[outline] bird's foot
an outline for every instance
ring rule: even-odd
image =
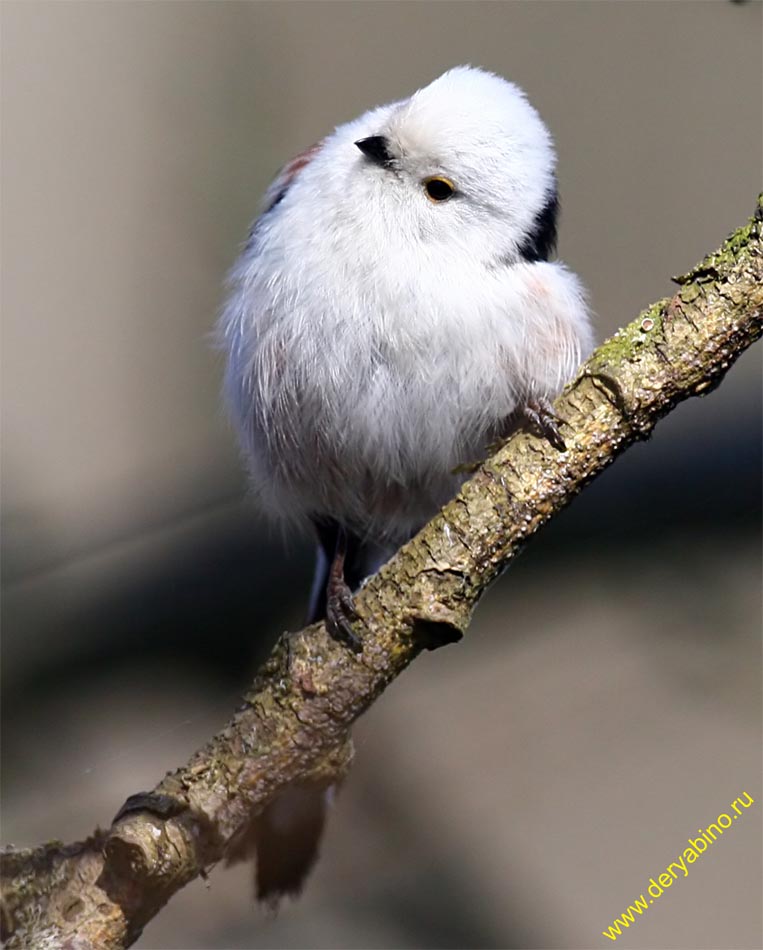
[[[353,594],[344,577],[344,566],[347,544],[345,532],[340,531],[336,552],[330,568],[326,594],[326,623],[327,629],[332,638],[344,645],[354,653],[362,653],[362,641],[353,627],[353,622],[358,622],[360,618],[355,607]]]
[[[558,451],[566,451],[566,445],[558,427],[567,422],[556,414],[550,401],[544,397],[537,397],[527,401],[522,408],[523,415],[532,430],[538,435],[544,438]]]

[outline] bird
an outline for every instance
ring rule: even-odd
[[[314,532],[318,553],[308,621],[325,620],[329,633],[355,653],[363,651],[362,628],[352,600],[356,587],[444,505],[464,482],[464,467],[519,427],[527,425],[564,451],[563,426],[550,405],[594,343],[587,292],[578,277],[555,257],[559,208],[555,150],[550,132],[520,87],[489,70],[467,65],[452,68],[406,98],[377,107],[342,125],[284,165],[269,188],[229,279],[229,292],[218,322],[219,341],[226,355],[223,394],[238,434],[253,493],[265,513],[280,523],[297,525]],[[284,888],[275,880],[265,891],[298,890],[299,871],[292,870]]]

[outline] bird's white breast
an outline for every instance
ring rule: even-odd
[[[530,395],[554,395],[574,368],[590,331],[582,291],[575,277],[558,264],[507,264],[485,259],[483,247],[454,238],[446,244],[428,240],[417,221],[389,200],[375,205],[373,193],[353,193],[346,170],[325,150],[297,177],[281,202],[263,216],[234,274],[234,289],[221,322],[229,357],[225,390],[239,429],[255,489],[269,511],[283,517],[330,516],[372,536],[401,538],[450,497],[461,480],[451,472],[457,464],[478,458],[503,421]]]

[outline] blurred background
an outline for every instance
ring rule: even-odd
[[[226,720],[260,659],[281,630],[299,628],[312,566],[308,542],[268,531],[249,502],[232,432],[218,404],[222,360],[209,341],[225,278],[270,177],[287,158],[370,106],[406,95],[452,65],[467,62],[497,71],[523,86],[556,137],[563,211],[560,253],[590,287],[600,340],[671,288],[670,276],[684,271],[748,218],[761,185],[761,4],[688,2],[3,3],[2,699],[4,841],[26,846],[54,837],[72,841],[107,823],[128,794],[151,786]],[[140,948],[310,947],[401,948],[589,948],[611,943],[601,933],[736,796],[748,791],[757,803],[617,943],[630,948],[761,947],[761,404],[759,347],[742,359],[716,393],[682,406],[556,519],[486,598],[464,642],[419,659],[358,725],[356,764],[332,814],[320,863],[302,898],[271,917],[253,906],[248,868],[220,869],[184,890],[145,931]]]

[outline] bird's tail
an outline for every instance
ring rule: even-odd
[[[326,820],[327,806],[332,796],[333,786],[313,782],[306,784],[295,784],[284,787],[268,805],[252,819],[248,826],[229,847],[228,864],[255,857],[256,872],[255,891],[257,899],[276,907],[283,896],[298,896],[319,855],[321,841]]]
[[[337,766],[323,771],[321,780],[313,779],[283,787],[263,810],[257,813],[229,846],[227,859],[229,864],[255,857],[257,899],[276,907],[281,897],[298,895],[318,857],[329,804],[345,774],[352,756],[352,745],[349,740],[337,755]],[[309,607],[308,624],[325,618],[328,573],[337,545],[341,529],[335,521],[315,522],[319,542],[315,577]],[[354,590],[365,577],[374,572],[389,556],[392,549],[363,541],[352,535],[348,535],[347,582]]]

